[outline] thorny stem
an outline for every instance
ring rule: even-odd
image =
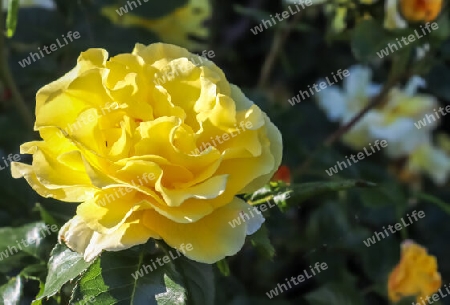
[[[265,59],[261,72],[260,78],[258,82],[258,88],[264,88],[269,80],[270,74],[272,70],[281,49],[292,30],[297,21],[300,19],[301,14],[297,14],[287,26],[276,32],[275,37],[272,44],[271,49]]]

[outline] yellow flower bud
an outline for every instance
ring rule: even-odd
[[[417,302],[420,302],[430,295],[438,291],[442,284],[440,273],[438,271],[437,262],[435,257],[428,254],[426,249],[410,240],[407,240],[401,244],[401,257],[400,261],[390,274],[388,280],[388,293],[389,299],[393,302],[398,302],[402,297],[416,296]]]
[[[422,21],[427,22],[436,19],[440,12],[442,8],[442,0],[400,0],[400,7],[403,17],[409,21],[416,22],[420,22]]]

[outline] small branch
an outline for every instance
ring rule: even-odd
[[[34,120],[33,116],[28,108],[17,87],[9,69],[7,58],[5,52],[5,48],[6,50],[4,31],[5,21],[3,17],[3,12],[0,12],[0,78],[5,84],[6,88],[9,88],[11,91],[13,103],[14,106],[22,118],[24,122],[28,128],[33,129],[34,125]],[[3,0],[0,0],[0,8],[4,7],[3,6]]]
[[[435,205],[439,208],[444,212],[449,215],[450,215],[450,205],[436,197],[423,193],[418,193],[417,192],[416,197],[425,201],[427,201]]]
[[[345,190],[352,188],[367,188],[376,187],[376,184],[368,181],[351,179],[343,180],[329,182],[314,182],[295,184],[285,186],[280,188],[276,190],[271,190],[271,193],[261,198],[253,200],[250,199],[246,201],[253,206],[268,202],[274,200],[276,196],[275,191],[277,194],[284,193],[292,193],[292,197],[287,198],[296,198],[292,201],[294,201],[298,204],[309,198],[325,193],[330,192],[335,192]]]
[[[364,108],[350,121],[328,137],[324,142],[324,146],[327,147],[331,146],[335,142],[340,139],[340,137],[353,128],[358,121],[363,118],[366,113],[380,104],[384,102],[392,88],[400,81],[402,77],[398,77],[387,82],[378,95]]]
[[[269,80],[270,74],[272,70],[281,49],[296,23],[300,18],[301,14],[299,13],[293,17],[292,21],[288,25],[288,26],[276,32],[275,37],[272,44],[271,49],[265,59],[261,72],[260,78],[258,82],[258,88],[264,88]]]

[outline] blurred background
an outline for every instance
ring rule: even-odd
[[[361,1],[357,0],[288,2],[269,0],[214,1],[202,0],[129,1],[85,0],[21,1],[15,35],[0,42],[0,227],[21,227],[41,220],[59,227],[75,213],[76,205],[42,198],[33,191],[24,179],[12,179],[7,156],[18,154],[20,144],[39,137],[33,132],[35,96],[38,89],[63,75],[75,65],[79,53],[89,48],[105,48],[111,56],[132,50],[136,43],[166,42],[184,47],[195,53],[214,51],[212,60],[224,71],[229,81],[241,87],[248,97],[264,110],[282,133],[284,145],[283,174],[279,178],[291,184],[319,181],[338,181],[342,179],[358,179],[377,183],[375,188],[358,188],[319,196],[300,203],[291,202],[283,212],[273,208],[265,212],[268,232],[275,253],[273,257],[248,243],[236,256],[227,258],[231,273],[226,276],[216,268],[217,304],[243,305],[248,304],[389,304],[388,277],[399,261],[402,241],[413,240],[436,258],[443,285],[450,282],[450,215],[448,174],[450,170],[449,120],[445,115],[420,129],[412,125],[450,102],[450,52],[448,3],[440,2],[439,8],[427,8],[424,17],[419,18],[421,7],[414,1]],[[47,261],[51,249],[58,239],[54,233],[45,238],[32,254],[23,252],[0,261],[0,284],[4,284],[29,264]],[[329,269],[271,299],[266,293],[293,276],[297,276],[317,262],[326,262]],[[331,175],[325,172],[351,155],[362,151],[377,139],[386,139],[391,147]],[[414,210],[424,212],[426,217],[368,247],[363,242],[388,226],[399,222]],[[410,44],[405,44],[381,58],[377,52],[410,35],[427,21],[436,21],[440,28]],[[350,76],[300,101],[291,99],[339,70],[350,70]],[[38,282],[29,280],[23,283],[22,304],[29,304],[39,291]],[[60,45],[38,59],[29,55],[55,43]],[[0,241],[0,250],[6,249],[16,238],[12,233],[10,239]],[[79,32],[79,38],[69,42],[68,32]],[[70,292],[68,288],[60,296],[62,305]],[[31,273],[45,278],[45,270],[35,270]],[[450,304],[448,296],[433,304]],[[21,162],[31,163],[29,156],[21,155]],[[398,304],[410,304],[414,299],[405,298]],[[287,18],[275,17],[285,11],[289,12]],[[359,114],[362,118],[353,124],[350,120]],[[408,8],[417,9],[416,15],[410,14]],[[362,109],[373,102],[366,114]],[[4,14],[8,1],[3,0]]]

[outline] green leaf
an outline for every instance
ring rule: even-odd
[[[216,265],[223,276],[229,276],[231,273],[229,266],[229,265],[226,259],[222,259],[216,263]]]
[[[159,267],[146,274],[145,269],[141,269],[144,265],[144,253],[137,254],[128,250],[116,253],[106,252],[91,265],[85,274],[84,273],[77,285],[71,298],[70,304],[82,304],[84,300],[95,299],[95,303],[102,304],[110,304],[122,302],[125,304],[171,304],[165,302],[176,295],[180,300],[184,302],[186,298],[183,288],[172,280],[166,279],[165,267]],[[184,304],[176,302],[172,304]],[[146,260],[149,264],[151,260]],[[162,303],[158,303],[161,299]],[[132,276],[135,275],[136,279]]]
[[[313,249],[323,245],[327,247],[334,247],[338,246],[340,249],[347,248],[361,247],[364,239],[370,236],[370,232],[367,230],[352,222],[352,217],[343,208],[344,203],[341,203],[337,200],[327,200],[316,209],[308,215],[308,219],[306,225],[305,230],[302,234],[302,242],[306,248]]]
[[[171,249],[172,255],[166,254],[170,258],[170,262],[162,265],[156,263],[158,258],[165,257],[160,255],[150,255],[145,250],[145,246],[139,246],[131,249],[118,252],[106,252],[91,265],[78,282],[73,293],[70,304],[82,304],[83,300],[90,299],[95,299],[95,304],[155,304],[180,305],[189,304],[208,305],[214,303],[214,283],[211,265],[201,264],[190,260],[182,256],[174,256],[175,250]],[[159,263],[165,260],[161,259]]]
[[[40,277],[41,275],[45,275],[47,271],[47,266],[43,262],[39,264],[34,264],[26,266],[20,273],[20,277],[21,276],[26,280],[30,280],[37,281],[39,284],[39,291],[38,296],[44,292],[45,286],[43,282]],[[32,301],[31,305],[41,305],[43,301],[39,300],[37,301]]]
[[[337,284],[333,283],[324,286],[306,295],[305,299],[306,298],[310,304],[317,305],[357,305],[364,304],[364,301],[360,294],[350,287],[346,286],[343,284]]]
[[[257,249],[260,254],[269,259],[273,259],[273,258],[275,254],[275,250],[269,239],[269,233],[264,223],[259,230],[257,232],[247,238],[251,239],[250,240],[253,246]]]
[[[368,207],[376,207],[397,206],[404,210],[407,208],[407,199],[401,189],[399,185],[393,181],[389,183],[384,183],[379,185],[375,188],[364,189],[359,192],[361,204]]]
[[[413,54],[414,49],[412,48],[404,48],[399,50],[392,54],[392,64],[391,71],[389,77],[392,78],[398,77],[404,74],[406,70],[410,65],[410,60]]]
[[[7,284],[6,284],[0,287],[0,303],[6,305],[13,305],[20,304],[20,300],[22,296],[23,293],[24,279],[20,276],[12,278]]]
[[[296,184],[291,186],[293,199],[290,201],[298,204],[308,199],[325,193],[342,191],[358,187],[363,188],[370,187],[374,187],[376,184],[370,182],[358,180],[341,180],[343,181],[319,182],[315,182],[300,184]]]
[[[34,264],[26,266],[20,273],[25,279],[29,279],[38,280],[36,276],[38,274],[39,274],[43,273],[47,271],[46,265],[43,263],[39,263],[41,264]]]
[[[440,62],[432,68],[429,72],[426,77],[428,87],[432,94],[436,95],[439,98],[448,101],[450,100],[450,86],[447,85],[450,83],[450,68],[442,62]]]
[[[240,5],[234,5],[234,10],[238,13],[244,16],[251,17],[254,21],[259,22],[263,19],[268,20],[266,19],[270,19],[270,15],[268,12],[252,8],[248,8]]]
[[[77,277],[87,269],[93,262],[86,262],[81,254],[78,253],[71,250],[62,244],[57,244],[52,251],[48,265],[48,274],[45,283],[45,291],[39,296],[38,300],[43,298],[52,296],[58,292],[63,285]]]
[[[391,41],[392,37],[388,36],[386,32],[383,28],[378,21],[372,19],[370,20],[366,20],[359,23],[358,24],[352,33],[351,41],[351,45],[352,51],[355,57],[359,60],[363,62],[368,62],[373,58],[377,57],[377,52],[387,47],[388,42]]]
[[[374,283],[386,283],[389,274],[398,262],[400,256],[399,236],[389,236],[392,238],[387,238],[368,247],[364,245],[358,248],[357,253],[358,256],[365,275]],[[383,257],[383,260],[379,260],[378,257]]]
[[[195,305],[204,305],[214,304],[215,294],[214,275],[212,265],[195,262],[183,256],[173,261],[176,267],[176,272],[182,275],[185,285],[187,289],[190,302]]]
[[[437,206],[438,207],[447,214],[450,215],[450,206],[449,204],[434,196],[429,194],[422,193],[418,193],[417,196],[418,198],[431,203]]]
[[[450,34],[450,24],[448,16],[446,13],[442,13],[435,22],[438,24],[438,29],[432,31],[429,35],[434,37],[437,38],[439,45],[443,40],[447,40]],[[442,12],[446,12],[444,9]]]
[[[39,290],[38,295],[37,295],[35,300],[32,301],[31,305],[42,305],[42,300],[38,298],[44,293],[45,288],[45,284],[41,281],[39,281]]]
[[[7,250],[3,250],[5,251],[0,252],[0,272],[2,273],[6,273],[16,268],[20,267],[24,258],[28,255],[27,254],[23,252],[19,252],[13,255],[9,254],[12,253]]]
[[[41,247],[45,238],[51,234],[51,230],[42,222],[33,223],[20,227],[9,227],[0,229],[0,271],[6,271],[12,269],[16,264],[19,259],[25,256],[30,256],[41,259]]]
[[[19,0],[9,0],[8,5],[8,11],[6,23],[7,37],[12,37],[14,34],[16,29],[18,17],[19,7]]]
[[[44,222],[51,225],[57,225],[57,223],[54,217],[39,203],[37,203],[34,209],[35,210],[39,212],[42,220]]]
[[[285,23],[283,23],[279,26],[282,28],[292,27],[293,32],[294,31],[303,32],[311,32],[315,30],[315,28],[305,23],[300,23],[298,22],[293,25]]]

